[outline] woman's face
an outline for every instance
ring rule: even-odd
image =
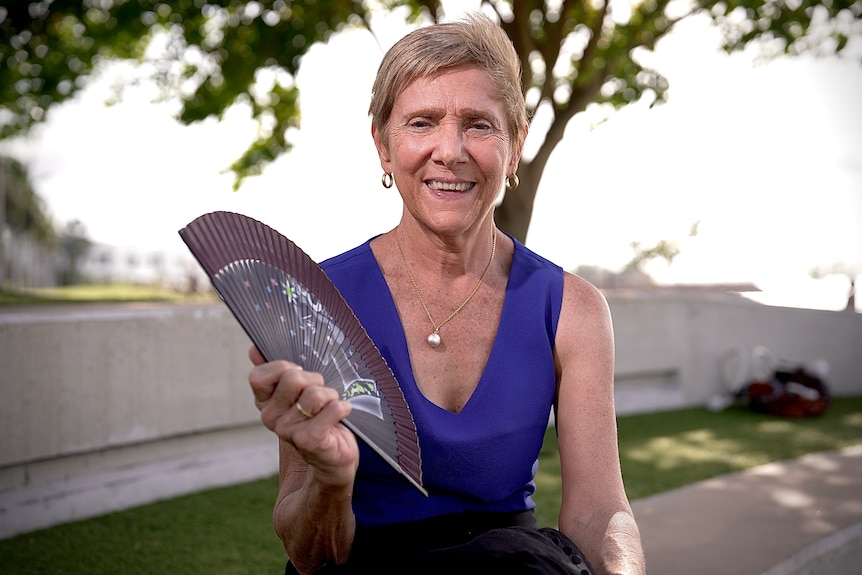
[[[491,210],[507,175],[514,174],[518,164],[521,142],[511,142],[505,106],[494,94],[494,87],[487,73],[475,66],[461,66],[442,71],[437,76],[415,79],[397,96],[390,116],[386,140],[373,128],[373,134],[383,169],[393,174],[407,212],[421,224],[444,236],[456,236],[477,227]]]

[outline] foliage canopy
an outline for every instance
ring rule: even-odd
[[[106,60],[127,59],[141,63],[140,74],[157,81],[165,98],[177,98],[181,104],[177,119],[187,124],[211,117],[221,117],[232,105],[247,103],[259,125],[258,138],[232,166],[237,185],[291,148],[287,129],[299,126],[300,111],[295,76],[309,47],[346,27],[370,27],[373,11],[401,8],[406,18],[419,25],[445,18],[440,1],[284,0],[178,0],[170,3],[157,0],[36,0],[11,3],[0,11],[0,139],[23,133],[44,120],[48,109],[75,96]],[[661,72],[640,65],[638,51],[649,50],[678,23],[697,14],[706,15],[722,30],[725,51],[737,51],[756,41],[769,54],[844,53],[850,38],[862,32],[862,0],[691,0],[593,1],[483,0],[481,9],[496,16],[511,38],[522,60],[524,86],[531,114],[541,106],[549,106],[555,116],[535,157],[523,159],[519,172],[521,187],[507,193],[496,214],[499,225],[524,240],[542,172],[571,118],[592,103],[620,107],[645,97],[664,102],[669,84]]]

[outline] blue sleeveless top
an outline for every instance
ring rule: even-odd
[[[515,250],[497,334],[486,367],[473,394],[460,413],[453,413],[427,400],[418,388],[412,372],[406,339],[393,299],[370,246],[370,241],[321,264],[383,355],[400,384],[416,424],[421,449],[423,484],[430,494],[427,498],[387,465],[382,458],[360,441],[360,462],[354,488],[353,509],[358,525],[373,526],[423,519],[439,515],[468,511],[513,512],[532,509],[538,459],[556,390],[553,349],[562,300],[563,270],[515,241]]]

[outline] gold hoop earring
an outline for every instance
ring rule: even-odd
[[[392,187],[394,182],[394,178],[391,172],[390,173],[384,172],[381,180],[384,188],[388,189]]]
[[[513,174],[510,176],[506,177],[505,182],[505,186],[507,190],[512,190],[518,187],[520,182],[517,174]]]

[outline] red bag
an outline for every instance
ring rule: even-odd
[[[799,367],[793,370],[775,369],[771,380],[756,380],[749,383],[745,390],[744,395],[748,402],[749,407],[755,411],[791,418],[802,418],[823,414],[830,402],[830,395],[827,384],[820,378]]]

